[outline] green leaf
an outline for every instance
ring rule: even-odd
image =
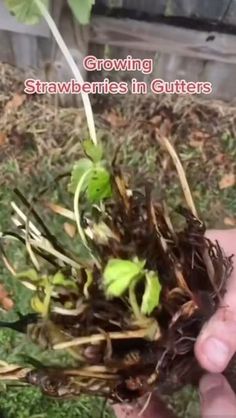
[[[52,282],[53,285],[71,289],[76,290],[77,290],[77,287],[75,282],[71,279],[66,278],[64,274],[62,272],[58,271],[53,277]]]
[[[32,299],[31,300],[31,306],[34,311],[38,313],[42,314],[42,316],[47,316],[49,312],[51,297],[52,296],[53,286],[48,283],[45,287],[44,289],[44,293],[43,302],[41,299],[38,294],[34,295]]]
[[[13,14],[19,22],[27,24],[35,24],[39,22],[42,16],[40,11],[39,10],[37,5],[34,0],[5,0],[5,3],[11,14]],[[47,0],[41,0],[42,3],[48,8],[49,8],[49,1]]]
[[[63,285],[66,280],[66,278],[64,274],[60,271],[58,271],[53,277],[52,281],[53,285]]]
[[[32,297],[31,302],[31,306],[33,310],[37,313],[44,315],[45,313],[45,308],[44,301],[43,303],[37,295],[36,295]]]
[[[104,199],[112,196],[112,192],[110,175],[109,172],[104,168],[100,167],[98,168],[94,168],[88,180],[87,196],[89,201],[92,203],[98,203]]]
[[[141,308],[141,312],[145,315],[150,315],[154,309],[158,306],[160,297],[161,288],[162,288],[157,274],[152,271],[150,271],[146,273],[146,282],[145,291],[143,295]]]
[[[35,269],[30,269],[16,274],[16,278],[20,279],[21,280],[26,280],[35,283],[35,282],[39,282],[41,279],[41,277],[40,277]]]
[[[72,171],[71,180],[69,186],[68,185],[69,190],[71,193],[75,193],[76,189],[81,178],[84,174],[87,171],[93,167],[93,164],[91,160],[87,158],[82,158],[75,164]],[[87,181],[84,182],[83,187],[81,191],[84,191],[86,188],[88,184],[89,177],[88,175]]]
[[[134,262],[129,260],[115,259],[110,259],[108,262],[103,274],[106,291],[107,296],[120,297],[128,289],[130,285],[134,280],[138,280],[143,274],[143,269],[145,262],[139,262],[141,261]]]
[[[89,23],[90,22],[90,18],[92,7],[95,3],[95,0],[68,0],[68,3],[73,13],[78,20],[80,24],[85,25]]]
[[[83,147],[86,154],[94,163],[101,161],[103,154],[103,149],[101,144],[96,145],[90,140],[85,140],[83,143]]]

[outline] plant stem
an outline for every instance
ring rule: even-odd
[[[62,37],[53,19],[45,6],[41,0],[34,0],[39,9],[47,23],[59,47],[74,75],[76,80],[83,85],[84,81],[77,65]],[[93,113],[88,93],[81,92],[85,112],[90,136],[95,145],[97,144],[97,139]]]
[[[191,192],[186,176],[184,169],[180,160],[173,146],[170,141],[166,137],[162,136],[159,136],[157,129],[156,132],[156,137],[162,146],[163,144],[171,157],[177,171],[186,202],[189,208],[195,217],[199,220],[198,215]]]
[[[49,312],[50,303],[53,289],[53,286],[49,284],[47,284],[45,288],[45,292],[46,294],[44,300],[44,304],[45,312],[43,313],[43,317],[47,317],[47,316]]]
[[[131,284],[129,288],[129,300],[132,310],[134,314],[134,315],[138,321],[141,320],[143,320],[143,317],[141,313],[140,309],[138,305],[136,296],[135,292],[135,288],[137,284],[137,282],[135,279]]]
[[[76,189],[74,196],[74,210],[75,218],[77,226],[78,231],[81,239],[86,248],[88,248],[87,240],[85,234],[81,225],[81,219],[80,215],[79,202],[80,196],[84,183],[87,178],[91,173],[93,169],[94,168],[89,168],[81,177]]]
[[[193,214],[200,222],[198,214],[196,208],[187,179],[183,166],[174,148],[169,139],[163,136],[159,136],[157,129],[156,132],[156,137],[159,142],[164,145],[172,159],[177,171],[186,202],[190,210]],[[220,294],[216,286],[215,281],[215,270],[210,256],[207,249],[203,246],[201,250],[202,256],[205,263],[209,278],[213,287],[213,288],[217,295],[222,305],[223,303],[222,297]]]
[[[135,331],[113,332],[105,334],[107,335],[99,334],[95,334],[90,336],[75,338],[73,340],[60,343],[54,345],[52,348],[56,350],[61,349],[65,349],[69,347],[85,345],[86,344],[92,344],[96,342],[103,341],[107,340],[105,339],[115,340],[143,338],[145,338],[147,334],[147,328],[142,328],[144,329],[133,330]]]

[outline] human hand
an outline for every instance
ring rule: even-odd
[[[197,340],[195,347],[195,353],[198,360],[202,367],[206,370],[213,373],[219,373],[223,372],[236,351],[236,269],[235,263],[236,259],[234,255],[233,261],[234,263],[234,269],[228,284],[226,293],[224,297],[224,306],[220,307],[203,328]],[[224,250],[226,255],[236,254],[236,230],[227,230],[223,231],[209,231],[208,237],[213,240],[218,240],[219,244]]]
[[[143,410],[143,405],[138,406],[138,402],[136,406],[124,405],[114,405],[113,409],[117,417],[118,418],[177,418],[170,409],[168,409],[164,402],[154,393],[153,393],[150,400],[145,408]]]
[[[224,376],[220,374],[206,374],[201,380],[199,388],[200,393],[201,415],[202,418],[236,418],[236,398],[235,394]]]
[[[236,259],[234,256],[234,269],[228,284],[227,291],[224,297],[224,306],[220,307],[204,327],[195,345],[195,353],[198,360],[202,367],[212,373],[204,376],[200,383],[200,393],[202,418],[215,417],[224,418],[236,417],[236,398],[235,394],[224,376],[216,373],[223,372],[236,351]],[[210,231],[208,235],[210,239],[217,240],[227,255],[236,254],[236,229],[229,231]]]
[[[236,397],[233,391],[224,376],[220,374],[206,374],[201,380],[199,389],[200,393],[201,413],[201,418],[236,418]],[[122,405],[118,405],[114,407],[114,411],[117,417],[118,418],[177,418],[165,405],[158,397],[153,396],[147,408],[140,417],[141,408]]]

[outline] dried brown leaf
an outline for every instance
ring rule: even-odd
[[[214,159],[214,161],[216,164],[220,164],[220,165],[224,164],[227,160],[227,155],[223,153],[218,153]]]
[[[118,128],[123,127],[127,125],[127,122],[122,115],[119,114],[113,110],[109,112],[106,112],[104,115],[104,119],[110,124],[112,128]]]
[[[5,132],[0,132],[0,146],[4,145],[5,144],[7,140],[7,136]]]
[[[52,211],[71,220],[75,220],[75,216],[73,212],[70,210],[54,203],[52,202],[44,202],[45,207],[49,208]]]
[[[3,309],[7,311],[9,311],[14,307],[14,303],[10,296],[9,295],[3,284],[0,284],[0,304]]]
[[[76,226],[73,224],[66,222],[65,222],[63,226],[64,226],[64,229],[66,233],[70,238],[74,238],[74,237],[76,233]]]
[[[172,123],[170,120],[171,119],[165,118],[163,122],[160,127],[160,131],[161,135],[169,137],[171,135]]]
[[[236,177],[234,173],[227,173],[229,174],[225,174],[221,179],[218,184],[221,190],[226,188],[233,187],[236,183]]]
[[[12,299],[8,297],[4,298],[1,302],[2,306],[5,311],[9,311],[13,309],[14,305],[14,303]]]
[[[194,148],[199,149],[201,152],[203,149],[203,147],[206,140],[209,139],[210,135],[208,133],[198,130],[194,131],[193,131],[191,135],[190,140],[189,142],[191,147]]]
[[[235,226],[236,224],[236,217],[225,217],[224,220],[224,224],[227,226]]]
[[[23,104],[26,99],[26,95],[17,93],[15,94],[14,94],[12,98],[8,101],[5,107],[5,112],[11,112],[16,110]]]
[[[157,127],[159,128],[161,124],[163,119],[161,115],[157,115],[153,116],[150,120],[150,124],[151,123]]]

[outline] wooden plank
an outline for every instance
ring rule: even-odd
[[[121,20],[113,18],[94,16],[92,20],[90,41],[97,43],[149,51],[160,51],[168,53],[176,53],[183,56],[212,60],[228,63],[236,63],[236,36],[222,33],[198,31],[164,24],[140,22],[129,19],[123,19]]]
[[[193,58],[185,57],[175,54],[171,54],[161,53],[154,62],[154,70],[152,75],[152,79],[157,78],[162,78],[166,81],[173,81],[176,79],[183,79],[187,81],[191,81],[195,82],[201,80],[202,73],[204,69],[206,63],[202,60]]]
[[[99,59],[102,58],[104,58],[105,54],[105,45],[99,44],[89,43],[88,55],[92,55]],[[87,73],[86,77],[90,82],[97,81],[102,81],[104,80],[104,76],[103,72],[93,71]]]
[[[202,19],[206,19],[219,20],[223,18],[232,0],[209,0],[205,1],[201,0],[135,0],[97,0],[97,6],[102,5],[111,8],[122,8],[126,10],[132,10],[138,12],[148,13],[152,15],[166,15],[173,16],[192,17]]]
[[[232,0],[209,0],[205,1],[201,0],[170,0],[169,10],[171,11],[171,15],[179,16],[192,17],[203,19],[220,20],[224,15],[231,1]]]
[[[107,7],[118,8],[123,8],[127,10],[133,10],[146,13],[165,14],[166,6],[168,4],[169,0],[119,0],[98,0],[98,4],[103,5]]]
[[[130,55],[134,58],[143,59],[155,59],[155,52],[151,53],[148,51],[141,51],[139,50],[121,47],[116,47],[114,46],[109,48],[109,52],[106,56],[111,59],[124,59],[129,55]],[[118,75],[115,71],[113,72],[108,74],[104,71],[102,75],[103,79],[106,75],[107,76],[111,75],[111,78],[118,76],[119,80],[124,80],[128,81],[132,79],[133,77],[135,78],[139,81],[144,81],[148,84],[152,77],[152,75],[150,74],[144,74],[139,71],[125,72],[127,71],[119,71]],[[99,72],[96,73],[99,74]]]
[[[11,35],[12,43],[12,47],[14,54],[14,65],[19,68],[25,70],[30,68],[37,69],[38,67],[38,53],[37,38],[31,35],[23,34],[12,32]]]
[[[208,0],[206,1],[200,0],[133,0],[97,0],[97,6],[104,6],[110,8],[122,8],[126,10],[132,10],[135,12],[147,13],[151,16],[156,15],[162,15],[175,16],[188,17],[202,19],[219,20],[223,19],[229,7],[233,0]]]
[[[210,98],[214,98],[224,100],[235,100],[236,96],[236,69],[235,65],[230,64],[218,63],[216,66],[214,62],[207,62],[201,77],[199,81],[206,81],[206,80],[211,82],[213,86],[213,91],[209,97]]]
[[[224,21],[225,23],[232,24],[236,25],[236,0],[232,0],[230,3],[228,10],[225,16]]]
[[[3,0],[0,0],[0,29],[3,30],[15,32],[25,34],[37,36],[48,37],[50,36],[50,32],[46,23],[47,22],[41,21],[39,24],[35,25],[25,25],[18,22],[17,21],[14,16],[11,15],[7,9],[5,5]]]
[[[163,14],[165,13],[166,5],[167,4],[169,0],[123,0],[123,7],[127,9],[140,11],[142,12],[159,14]]]
[[[0,37],[1,41],[0,46],[0,61],[6,63],[13,65],[14,65],[14,56],[12,48],[11,38],[11,34],[7,31],[0,30]]]

